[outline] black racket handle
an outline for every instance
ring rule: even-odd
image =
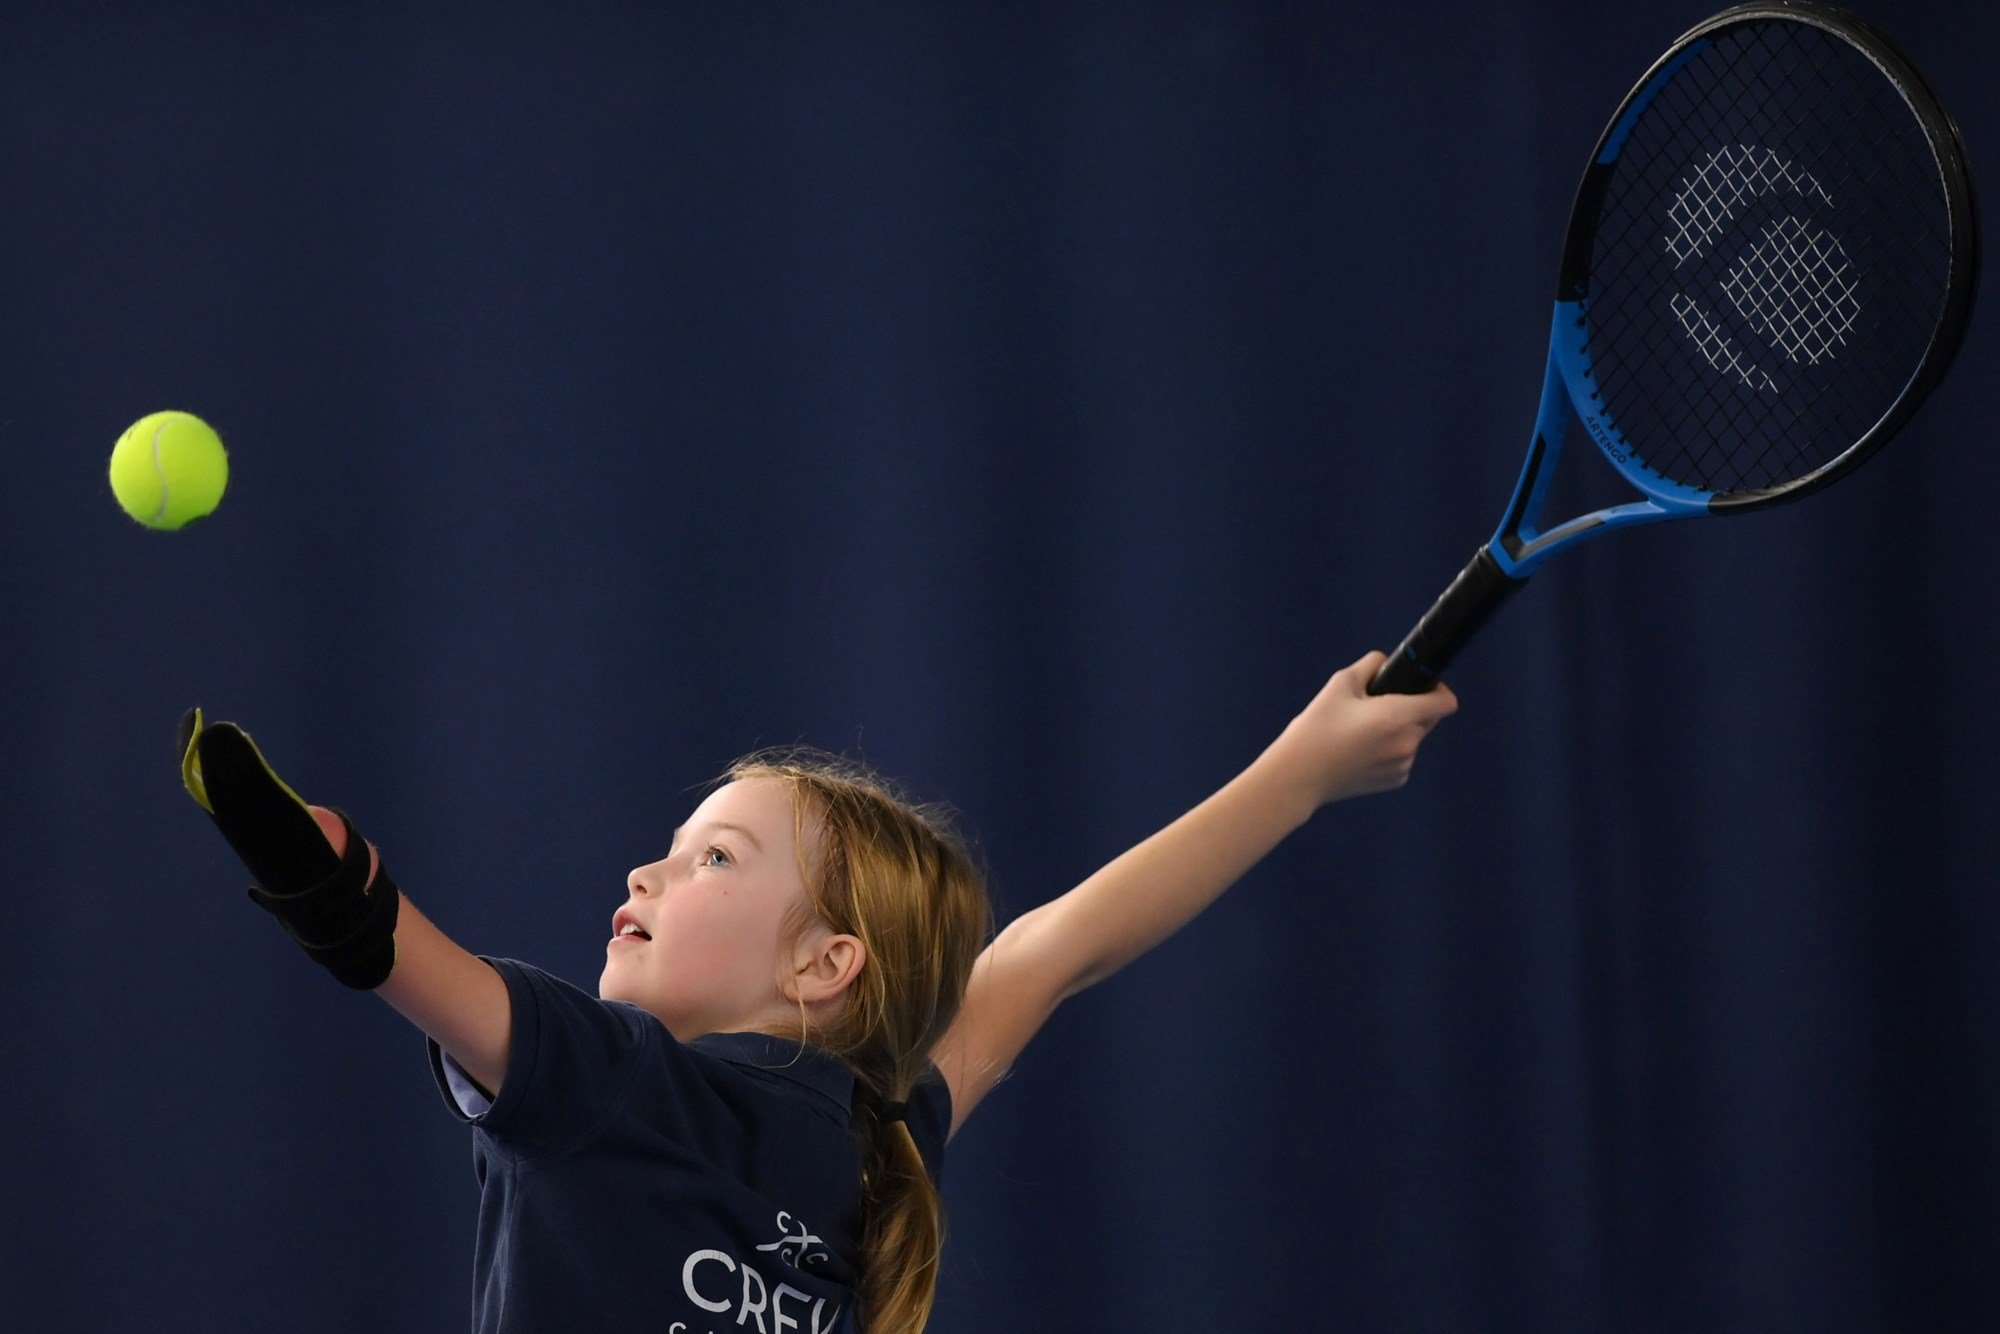
[[[1498,608],[1527,579],[1508,576],[1483,544],[1475,555],[1392,654],[1368,686],[1368,694],[1416,694],[1429,692],[1453,657]]]

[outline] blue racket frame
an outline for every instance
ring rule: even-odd
[[[1593,381],[1584,339],[1587,302],[1560,301],[1555,304],[1549,355],[1533,441],[1507,512],[1486,549],[1503,574],[1524,580],[1533,569],[1558,551],[1601,533],[1660,520],[1710,514],[1711,492],[1679,484],[1646,467],[1602,408]],[[1646,499],[1575,516],[1544,533],[1536,525],[1573,412],[1607,459]]]

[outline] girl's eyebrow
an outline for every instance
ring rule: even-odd
[[[702,827],[711,830],[728,830],[740,834],[761,854],[764,850],[760,841],[749,829],[736,824],[725,822],[713,822]],[[674,844],[678,844],[684,827],[674,829],[672,839]]]

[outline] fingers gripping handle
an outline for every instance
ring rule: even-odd
[[[1368,687],[1368,694],[1417,694],[1429,692],[1453,657],[1508,597],[1527,580],[1509,577],[1483,545],[1382,667]]]

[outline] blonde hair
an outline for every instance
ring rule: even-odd
[[[787,925],[788,946],[817,921],[863,941],[866,960],[832,1019],[814,1026],[801,1006],[801,1039],[842,1058],[856,1074],[857,1129],[863,1139],[860,1307],[868,1334],[919,1334],[934,1304],[944,1233],[943,1204],[905,1121],[882,1119],[884,1105],[907,1100],[957,1013],[975,960],[992,931],[992,911],[982,876],[945,806],[914,804],[890,783],[857,762],[805,747],[754,752],[730,765],[721,782],[757,777],[779,779],[791,789],[805,897]]]

